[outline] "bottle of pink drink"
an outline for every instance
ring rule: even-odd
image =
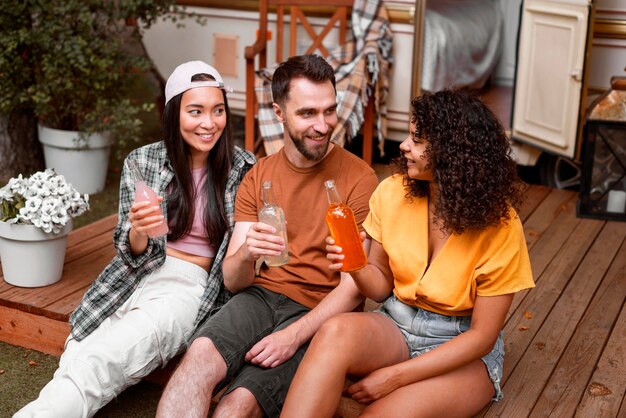
[[[135,185],[135,203],[149,201],[152,206],[158,207],[158,212],[155,212],[154,215],[163,215],[156,193],[146,184],[135,160],[128,160],[128,166],[130,173]],[[149,230],[147,233],[150,238],[157,238],[166,235],[169,230],[167,223],[164,221],[163,223]]]

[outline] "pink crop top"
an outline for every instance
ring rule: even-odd
[[[203,219],[206,196],[201,192],[195,202],[194,220],[189,234],[175,241],[168,241],[167,246],[189,254],[205,257],[214,258],[216,253],[215,247],[210,244],[204,226]],[[199,190],[203,184],[205,178],[204,173],[204,167],[196,169],[192,169],[192,173],[195,189]]]

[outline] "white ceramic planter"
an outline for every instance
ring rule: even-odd
[[[62,275],[67,241],[67,235],[72,229],[71,219],[59,234],[46,233],[33,225],[9,224],[5,222],[0,222],[0,255],[3,277],[6,282],[15,286],[26,287],[39,287],[53,284],[59,281]]]
[[[39,140],[43,145],[46,168],[53,168],[62,175],[81,193],[93,194],[102,191],[105,185],[109,156],[112,140],[108,133],[91,135],[87,137],[86,141],[80,140],[79,133],[74,131],[67,131],[49,128],[38,124],[38,132]]]

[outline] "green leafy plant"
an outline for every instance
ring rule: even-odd
[[[148,27],[160,17],[167,17],[167,12],[175,8],[173,0],[9,0],[0,2],[0,112],[8,115],[20,108],[32,109],[39,122],[51,128],[80,131],[86,134],[109,130],[117,142],[137,141],[141,130],[140,112],[151,110],[154,104],[150,102],[142,102],[133,98],[132,89],[144,72],[152,68],[152,63],[144,54],[130,48],[128,39],[140,39],[142,27]]]

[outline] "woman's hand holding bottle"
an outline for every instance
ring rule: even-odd
[[[129,219],[136,233],[144,237],[157,238],[166,235],[169,230],[168,226],[165,222],[163,213],[160,204],[164,199],[157,195],[154,190],[147,185],[140,170],[137,162],[133,159],[127,159],[127,166],[135,187],[135,198],[129,214]]]
[[[327,259],[333,263],[329,267],[331,271],[341,271],[343,265],[343,261],[344,257],[343,250],[340,246],[336,245],[335,240],[330,236],[326,236],[326,243]],[[362,243],[366,238],[366,232],[360,232],[359,235]]]
[[[325,219],[331,235],[335,241],[345,251],[342,263],[342,271],[347,272],[357,271],[367,265],[368,261],[363,245],[363,238],[361,238],[353,211],[347,204],[343,203],[336,186],[335,181],[331,179],[324,183],[329,203]]]
[[[134,202],[130,209],[128,218],[135,232],[140,236],[147,238],[149,237],[149,232],[153,231],[165,222],[164,216],[158,203],[162,202],[163,198],[159,196],[157,199],[157,205],[155,205],[150,201],[140,201]]]
[[[131,253],[135,256],[141,254],[146,250],[151,232],[163,226],[165,221],[162,211],[158,205],[164,198],[158,196],[156,200],[156,205],[149,201],[138,201],[134,203],[129,210],[128,219],[131,224],[131,228],[129,232],[129,240]]]
[[[368,262],[365,266],[353,271],[347,272],[352,278],[362,295],[377,302],[382,302],[391,294],[393,287],[393,276],[390,269],[388,258],[381,244],[372,239],[366,242],[367,236],[365,232],[360,232],[359,236],[362,243],[367,244],[371,241],[370,245],[363,246],[369,250]],[[343,249],[337,245],[334,239],[329,235],[325,240],[326,244],[327,258],[331,263],[329,267],[330,271],[338,271],[343,272],[343,262],[344,258]]]

